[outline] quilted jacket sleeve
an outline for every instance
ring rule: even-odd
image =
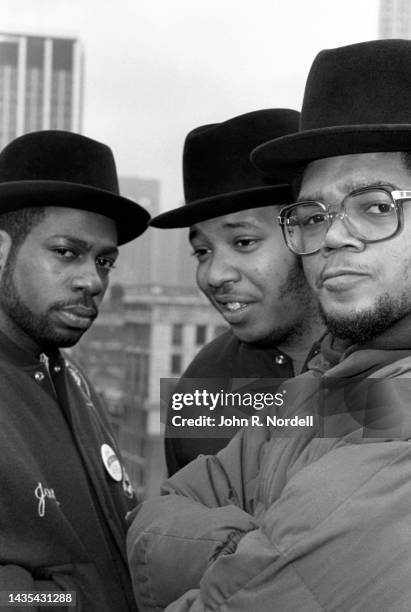
[[[248,433],[241,432],[216,456],[200,457],[163,484],[163,496],[143,503],[130,516],[132,522],[128,535],[128,553],[136,600],[142,610],[160,610],[189,590],[198,587],[201,578],[207,568],[220,554],[233,552],[241,539],[247,533],[258,528],[258,522],[252,517],[253,503],[253,492],[259,464],[259,452],[256,444],[264,445],[265,433],[253,433],[260,439],[253,441],[253,462],[249,460],[246,469],[242,470],[243,456],[250,441]]]
[[[408,537],[409,529],[409,489],[411,445],[404,441],[377,441],[365,444],[341,445],[292,477],[280,497],[267,511],[258,529],[244,535],[235,551],[221,554],[207,569],[197,589],[189,591],[166,608],[168,612],[248,612],[253,609],[262,612],[316,612],[349,610],[353,612],[374,612],[377,601],[379,609],[389,612],[408,612],[411,593],[409,578],[411,571],[411,556]]]

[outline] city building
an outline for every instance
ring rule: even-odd
[[[124,285],[150,285],[153,281],[154,246],[153,239],[152,230],[148,230],[138,239],[121,247],[120,256],[116,262],[116,266],[111,275],[111,282]],[[120,176],[119,181],[120,193],[125,197],[132,199],[145,207],[152,216],[156,214],[159,206],[160,184],[158,180],[143,179],[136,177],[126,177]]]
[[[121,247],[119,258],[111,276],[111,282],[133,287],[134,285],[180,287],[194,289],[196,260],[190,256],[191,249],[188,240],[188,228],[161,230],[154,228],[149,228],[139,239]],[[137,177],[129,177],[120,176],[119,181],[121,194],[137,202],[146,208],[153,217],[159,213],[160,185],[159,181],[154,179],[144,179]]]
[[[411,38],[411,4],[409,0],[380,0],[379,17],[379,38]]]
[[[161,409],[160,390],[160,379],[168,379],[170,389],[203,345],[227,329],[225,322],[197,289],[150,286],[139,286],[125,288],[119,285],[113,285],[109,297],[102,306],[100,314],[87,334],[71,352],[84,368],[95,387],[107,404],[131,481],[140,495],[147,496],[158,493],[159,486],[165,475],[162,429]]]
[[[0,33],[0,149],[17,136],[32,131],[46,129],[60,129],[81,132],[82,127],[83,83],[83,56],[81,44],[77,39],[6,33]]]

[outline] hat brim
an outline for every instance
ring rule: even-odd
[[[265,206],[276,205],[285,205],[292,202],[292,193],[289,185],[283,184],[280,185],[252,188],[245,190],[231,192],[207,198],[197,200],[161,214],[155,217],[150,221],[150,225],[159,228],[166,229],[183,227],[187,227],[199,222],[218,217],[231,213]]]
[[[27,207],[57,206],[85,210],[107,216],[115,221],[118,231],[118,245],[129,242],[143,233],[147,227],[151,215],[142,207],[133,201],[105,190],[85,185],[69,182],[45,180],[35,180],[33,181],[17,181],[0,183],[0,191],[1,213],[9,212]]]
[[[411,124],[369,124],[365,125],[338,126],[302,131],[269,141],[252,150],[251,161],[260,169],[267,172],[272,165],[290,168],[290,172],[297,166],[301,166],[318,159],[343,155],[377,152],[391,152],[411,150]]]

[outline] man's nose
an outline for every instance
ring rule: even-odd
[[[330,224],[326,232],[324,240],[324,248],[329,249],[336,249],[346,247],[350,247],[360,251],[364,250],[366,244],[358,238],[356,236],[352,231],[349,226],[345,212],[340,210],[328,213],[329,222]]]
[[[77,291],[81,290],[85,290],[91,295],[97,296],[105,290],[107,283],[101,275],[94,261],[90,262],[84,263],[76,272],[72,279],[72,288]]]
[[[209,285],[214,288],[218,288],[229,282],[236,282],[241,278],[241,274],[237,267],[228,259],[218,254],[214,254],[210,261],[207,273],[207,281]]]

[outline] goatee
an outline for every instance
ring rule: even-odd
[[[353,310],[344,316],[338,316],[325,312],[320,303],[320,315],[330,333],[335,337],[345,340],[349,340],[359,344],[363,344],[380,335],[399,321],[411,313],[411,302],[410,297],[404,295],[398,298],[394,299],[387,293],[379,297],[373,306],[365,310]]]

